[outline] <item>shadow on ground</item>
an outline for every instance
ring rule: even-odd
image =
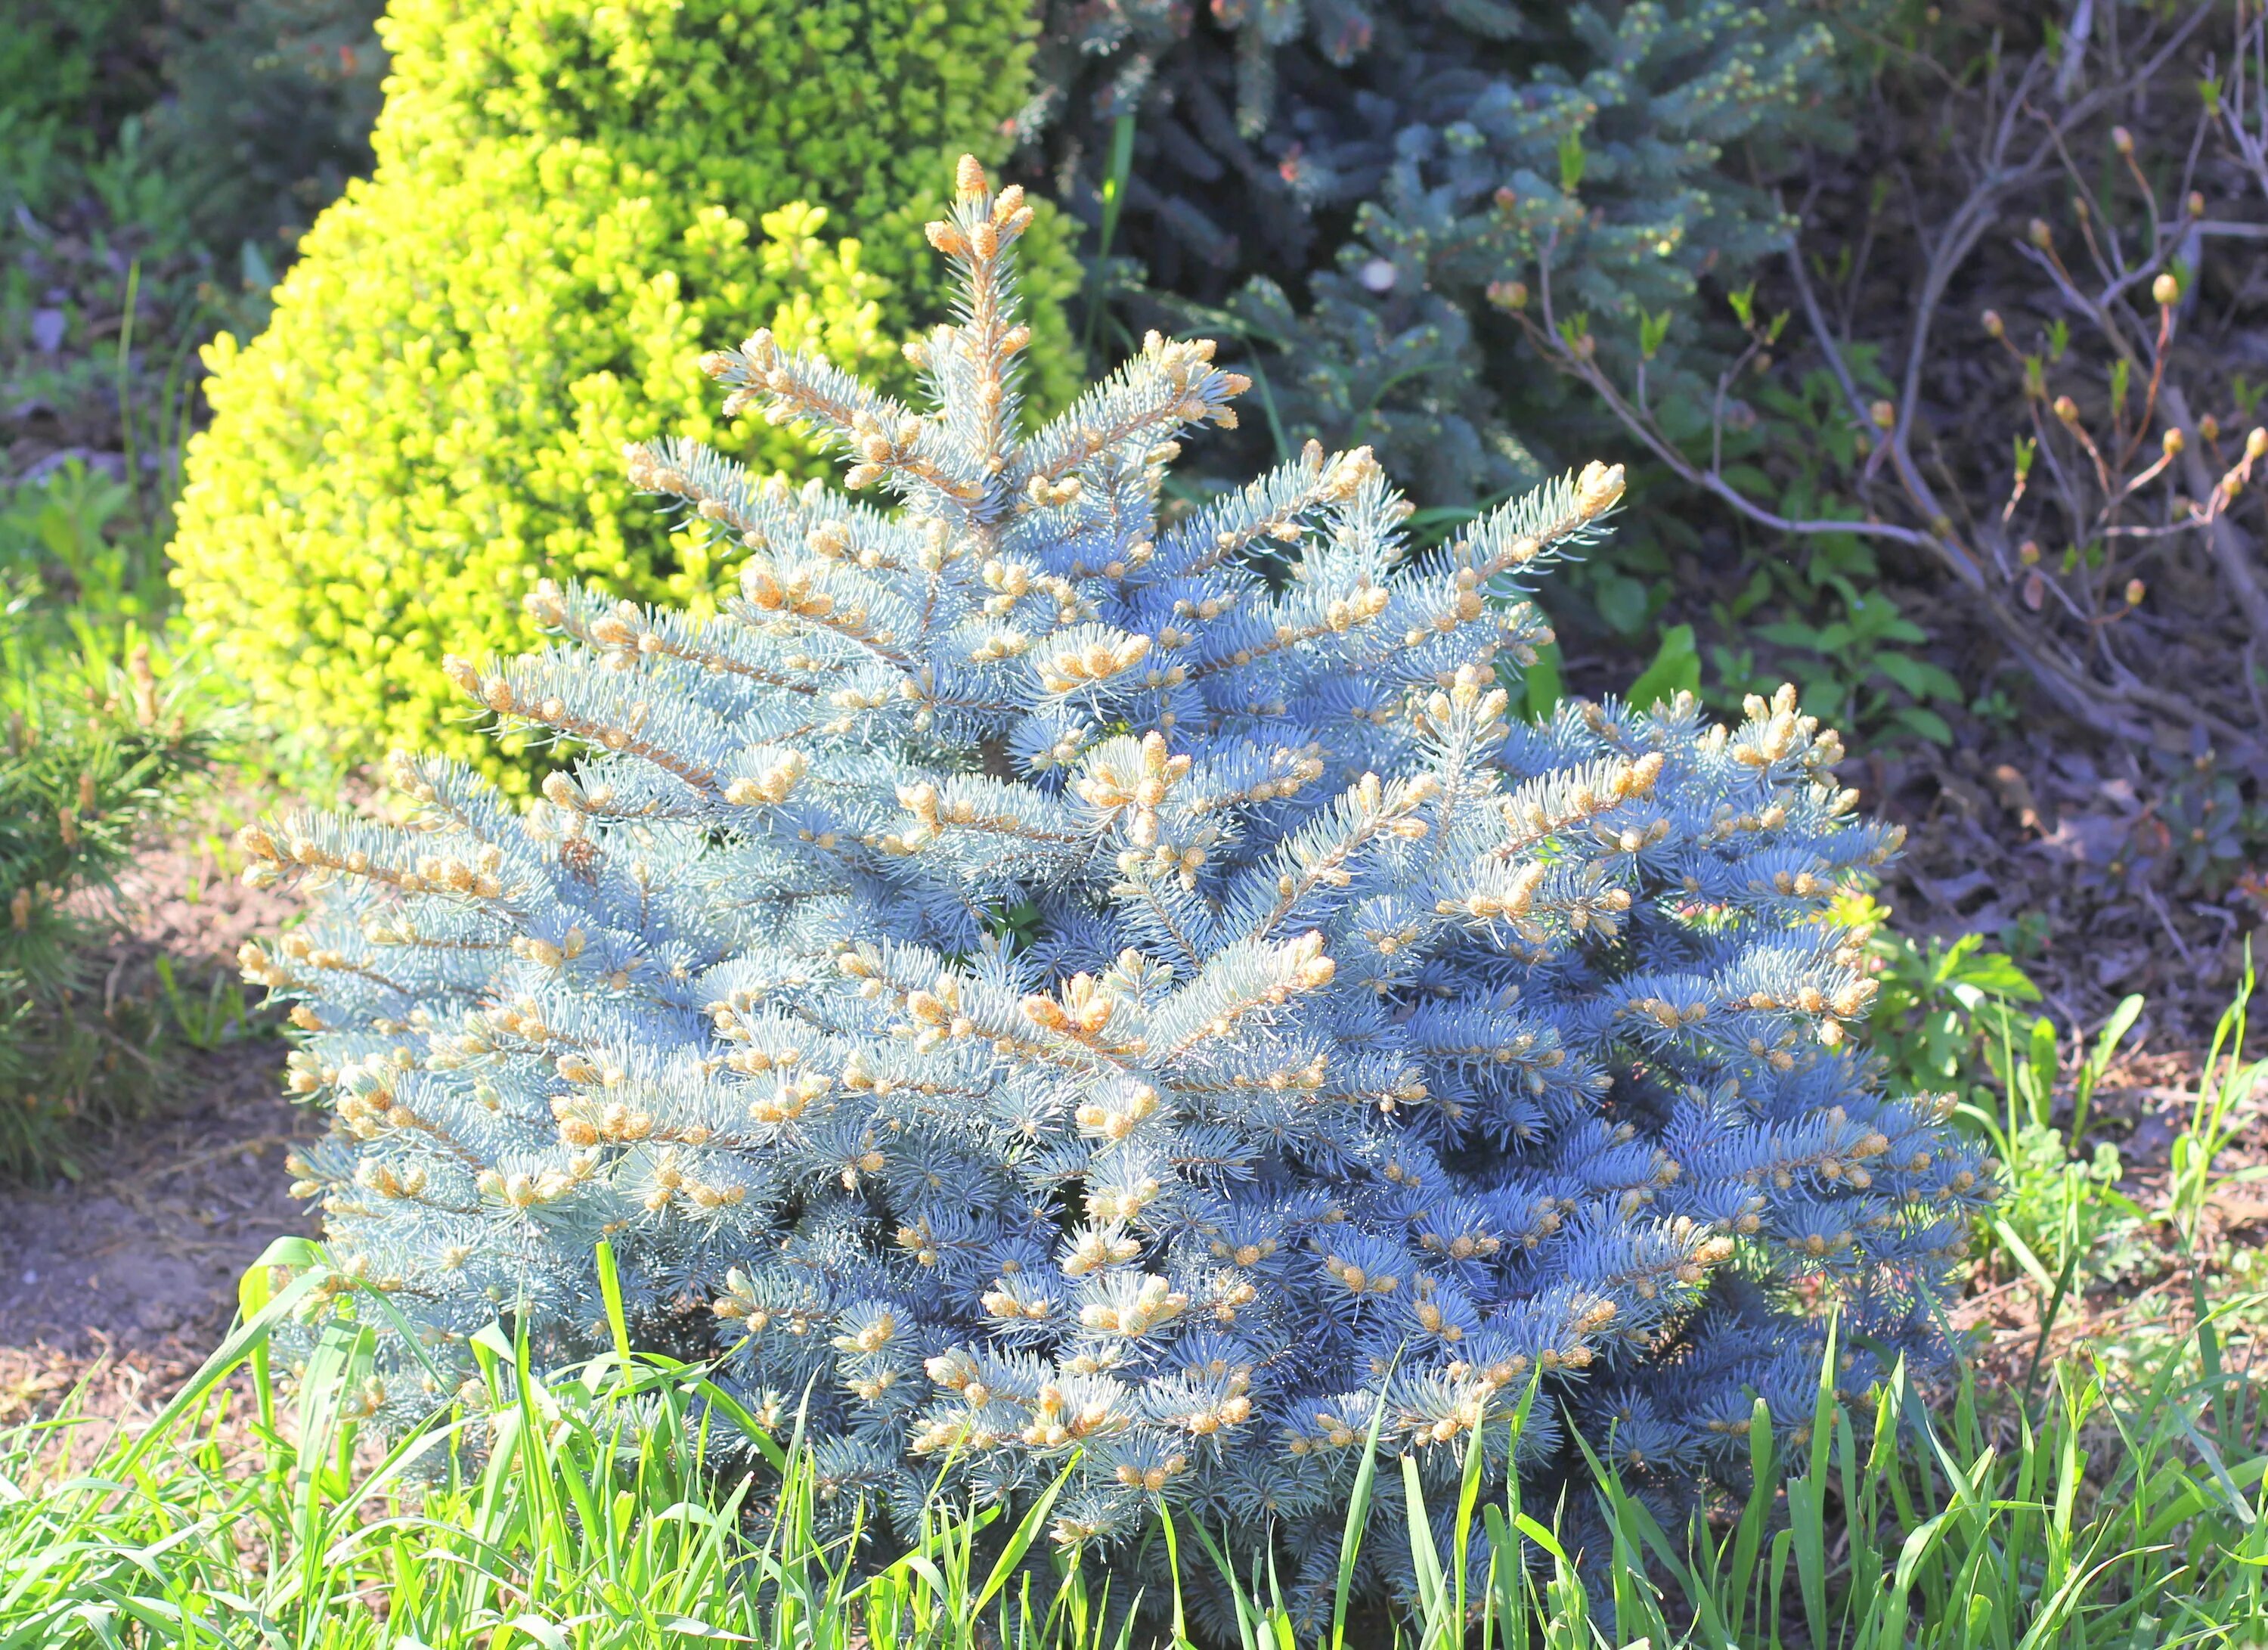
[[[128,1420],[172,1391],[216,1344],[235,1308],[237,1278],[276,1235],[313,1232],[315,1213],[290,1198],[284,1160],[291,1145],[320,1136],[322,1121],[282,1099],[285,1044],[265,1020],[210,1050],[168,1043],[167,1101],[155,1116],[73,1145],[77,1178],[34,1187],[0,1185],[0,1425],[46,1411],[78,1380],[92,1372],[89,1410]],[[189,979],[234,969],[233,951],[244,939],[280,927],[292,912],[273,895],[246,889],[229,873],[213,835],[194,832],[143,852],[118,890],[127,924],[117,954],[129,976],[146,972],[153,957],[169,954]]]

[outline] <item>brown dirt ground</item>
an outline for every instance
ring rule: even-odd
[[[281,1099],[284,1044],[269,1020],[207,1052],[176,1044],[170,1102],[154,1122],[83,1144],[80,1178],[42,1188],[0,1188],[0,1425],[46,1407],[82,1378],[92,1377],[88,1407],[94,1415],[129,1419],[163,1402],[218,1340],[233,1310],[237,1278],[276,1235],[312,1232],[310,1215],[287,1197],[283,1160],[290,1144],[320,1133],[320,1122]],[[118,890],[129,928],[116,954],[129,979],[167,954],[191,981],[233,969],[232,952],[245,937],[282,925],[290,904],[243,888],[225,866],[227,854],[215,836],[197,832],[145,852]]]

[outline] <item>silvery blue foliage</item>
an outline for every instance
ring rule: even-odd
[[[1623,482],[1599,466],[1505,507],[1443,549],[1411,550],[1404,505],[1366,453],[1304,455],[1213,505],[1161,519],[1160,489],[1181,435],[1243,387],[1204,344],[1159,340],[1036,435],[1018,437],[1012,247],[1029,212],[964,162],[954,217],[931,232],[963,280],[962,313],[917,349],[937,408],[919,414],[760,334],[708,364],[732,391],[849,448],[850,488],[895,494],[894,514],[814,486],[793,493],[691,446],[635,452],[631,475],[745,561],[715,612],[659,612],[545,585],[530,603],[559,642],[542,656],[456,675],[492,713],[550,730],[591,753],[524,812],[454,765],[402,761],[409,827],[308,816],[245,833],[256,875],[320,888],[306,926],[245,958],[254,978],[299,999],[293,1087],[331,1106],[336,1127],[298,1167],[340,1256],[423,1333],[383,1343],[379,1404],[406,1419],[469,1370],[468,1338],[503,1314],[550,1356],[604,1344],[593,1245],[611,1240],[637,1337],[711,1354],[756,1407],[806,1420],[828,1485],[905,1519],[939,1475],[977,1498],[1027,1494],[1067,1469],[1057,1535],[1110,1544],[1140,1532],[1159,1500],[1278,1543],[1285,1582],[1322,1597],[1351,1479],[1371,1431],[1438,1485],[1457,1479],[1476,1428],[1491,1494],[1514,1464],[1508,1418],[1530,1400],[1516,1469],[1543,1482],[1580,1464],[1574,1429],[1666,1497],[1745,1460],[1754,1398],[1791,1424],[1809,1413],[1825,1307],[1840,1307],[1853,1394],[1889,1355],[1933,1352],[1932,1309],[1986,1181],[1936,1101],[1886,1098],[1845,1031],[1868,1004],[1858,941],[1829,902],[1896,848],[1831,781],[1840,746],[1784,693],[1727,729],[1695,705],[1566,704],[1544,726],[1511,719],[1503,686],[1548,637],[1521,585],[1598,534]],[[1364,1586],[1394,1590],[1407,1547],[1390,1532],[1366,1545]]]

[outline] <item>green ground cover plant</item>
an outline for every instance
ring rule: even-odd
[[[379,55],[356,53],[375,10],[358,0],[258,0],[249,6],[32,4],[13,11],[0,50],[0,1180],[78,1175],[103,1140],[193,1089],[181,1055],[239,1036],[252,1024],[240,988],[184,958],[145,955],[123,938],[119,874],[213,801],[212,778],[244,784],[229,691],[178,623],[166,572],[183,445],[200,416],[195,346],[219,328],[254,330],[287,243],[357,163],[356,96],[374,91]]]
[[[314,82],[334,79],[335,52],[309,56],[286,40],[293,19],[345,41],[369,26],[367,0],[260,0],[225,20],[200,1],[166,9],[145,0],[76,6],[27,0],[0,55],[0,483],[38,480],[74,458],[129,483],[151,526],[177,490],[180,444],[197,418],[195,347],[220,327],[251,333],[264,317],[264,294],[311,215],[336,190],[355,144],[313,137]],[[246,116],[243,104],[263,101],[298,107],[308,127]],[[356,61],[364,77],[376,68],[375,57]]]

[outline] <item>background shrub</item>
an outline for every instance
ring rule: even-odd
[[[370,136],[381,98],[388,56],[375,34],[378,0],[167,0],[164,63],[167,97],[153,115],[155,130],[195,228],[226,253],[250,240],[261,261],[281,261],[318,212],[374,165]]]
[[[966,147],[1003,148],[1002,123],[1022,99],[1027,32],[1020,7],[748,1],[674,6],[517,5],[405,0],[381,24],[394,70],[376,140],[379,171],[323,215],[277,294],[275,322],[248,347],[222,339],[209,354],[213,425],[193,442],[175,549],[185,608],[275,718],[300,731],[309,754],[365,761],[391,743],[438,744],[509,772],[496,748],[442,724],[441,658],[530,645],[517,603],[535,578],[558,573],[644,598],[701,586],[665,525],[596,479],[615,475],[622,445],[693,421],[725,448],[763,468],[809,471],[808,453],[792,434],[714,420],[696,392],[695,343],[766,324],[872,372],[917,310],[871,266],[909,269],[919,230],[896,186],[924,158],[936,173],[939,130]],[[1069,282],[1060,252],[1034,267],[1040,394],[1064,394],[1069,350],[1056,296]]]
[[[995,156],[1005,148],[1005,127],[1026,94],[1033,32],[1026,7],[1006,0],[635,0],[603,6],[579,0],[500,5],[492,0],[396,0],[384,30],[396,65],[384,124],[387,151],[407,161],[445,157],[496,139],[576,140],[665,180],[679,203],[718,203],[744,216],[798,200],[828,209],[836,232],[861,237],[870,267],[893,284],[896,317],[928,315],[942,290],[920,227],[940,206],[937,182],[963,150]],[[1045,369],[1059,397],[1076,386],[1076,375],[1057,350]]]
[[[103,981],[97,964],[115,931],[114,878],[157,829],[177,819],[217,759],[220,722],[196,680],[148,633],[146,565],[160,558],[156,543],[129,530],[110,537],[131,506],[123,483],[66,465],[46,482],[0,497],[0,1182],[71,1170],[77,1133],[135,1117],[167,1090],[164,1015],[155,994]]]
[[[438,669],[446,652],[527,646],[518,600],[536,576],[563,571],[630,594],[660,595],[684,566],[653,514],[612,486],[623,442],[657,436],[671,418],[693,418],[725,445],[774,463],[794,464],[799,446],[749,420],[719,421],[695,362],[702,337],[762,318],[849,362],[872,362],[885,348],[873,289],[851,247],[817,239],[818,210],[791,206],[771,215],[762,233],[717,206],[687,222],[660,206],[658,180],[588,145],[518,142],[476,148],[454,182],[357,183],[308,236],[306,254],[279,288],[270,329],[247,350],[224,333],[207,351],[215,426],[195,443],[176,553],[188,616],[217,629],[219,652],[270,703],[350,758],[372,756],[390,743],[469,742],[442,714],[452,696]]]
[[[24,0],[10,8],[9,28],[0,37],[0,119],[13,126],[58,118],[92,132],[108,132],[126,114],[148,104],[158,89],[159,0]]]
[[[1512,324],[1491,309],[1548,254],[1560,274],[1560,313],[1616,361],[1650,360],[1653,390],[1701,409],[1729,329],[1705,326],[1697,283],[1733,288],[1795,228],[1771,190],[1800,144],[1848,136],[1836,25],[1876,17],[1879,0],[1614,0],[1586,4],[1421,0],[1409,4],[1218,7],[1193,20],[1175,8],[1098,8],[1057,0],[1049,7],[1037,94],[1022,127],[1064,197],[1099,221],[1122,121],[1130,146],[1114,190],[1112,246],[1148,287],[1133,307],[1226,305],[1201,323],[1239,332],[1266,375],[1270,414],[1253,420],[1247,443],[1368,441],[1422,503],[1457,505],[1533,482],[1599,426],[1586,401],[1528,357]]]

